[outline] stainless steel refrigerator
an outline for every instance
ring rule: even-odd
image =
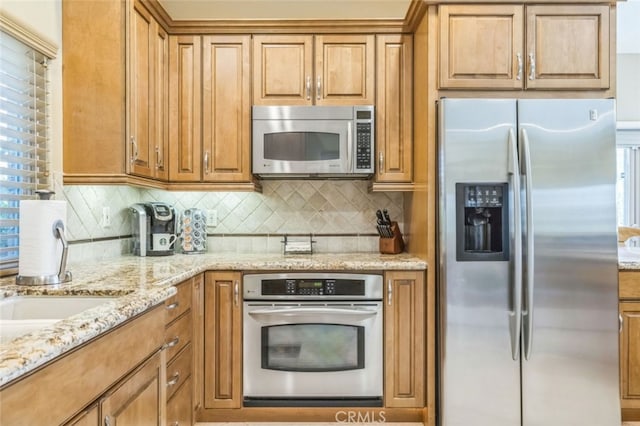
[[[439,103],[439,200],[438,339],[439,423],[443,426],[619,426],[620,418],[618,366],[617,247],[615,195],[615,124],[614,101],[605,99],[561,100],[467,99],[442,99]]]

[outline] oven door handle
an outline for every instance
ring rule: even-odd
[[[356,317],[376,316],[378,312],[374,310],[364,309],[349,309],[325,307],[321,308],[299,308],[278,308],[264,309],[248,311],[249,316],[275,316],[275,315],[288,317],[295,316],[322,315],[328,315],[326,314]]]

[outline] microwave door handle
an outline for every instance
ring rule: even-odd
[[[353,148],[352,145],[353,145],[352,134],[352,124],[349,120],[349,122],[347,122],[347,159],[348,169],[347,169],[349,173],[353,173],[354,171],[353,165],[352,162],[352,156],[351,158]]]

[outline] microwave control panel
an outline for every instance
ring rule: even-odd
[[[357,171],[365,171],[370,170],[373,174],[373,165],[372,161],[374,141],[373,139],[374,119],[374,110],[372,106],[359,106],[355,108],[355,139],[356,143],[355,158],[356,162],[355,166]]]

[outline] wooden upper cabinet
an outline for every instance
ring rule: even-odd
[[[523,87],[523,10],[522,5],[453,5],[440,7],[440,88],[474,88],[515,89]]]
[[[167,180],[167,170],[164,160],[168,144],[168,124],[167,120],[168,110],[167,90],[168,78],[168,35],[141,3],[135,0],[131,13],[129,37],[130,48],[129,83],[129,143],[128,156],[130,160],[129,173],[135,175],[163,180]]]
[[[543,6],[527,6],[526,40],[528,64],[526,84],[527,88],[544,89],[605,89],[609,87],[610,42],[609,38],[610,24],[610,13],[608,5],[572,5],[564,6],[547,5]]]
[[[171,119],[169,125],[169,153],[170,157],[169,176],[171,181],[199,182],[201,180],[202,162],[201,113],[201,101],[202,97],[201,82],[201,38],[197,36],[169,36],[170,49],[169,84],[169,109]]]
[[[256,35],[253,39],[253,104],[258,105],[358,105],[374,104],[375,99],[374,89],[375,85],[375,36],[371,35],[263,35]]]
[[[413,105],[412,86],[413,74],[413,40],[411,35],[377,35],[377,74],[376,107],[376,157],[378,164],[376,170],[376,183],[386,183],[411,182],[413,177]]]
[[[203,37],[203,69],[202,73],[203,111],[203,181],[232,182],[246,182],[251,180],[251,163],[250,158],[251,130],[250,113],[251,109],[250,88],[251,76],[250,59],[250,35],[210,36]]]
[[[609,5],[546,5],[445,5],[440,7],[440,88],[445,89],[599,89],[609,89],[610,40]]]

